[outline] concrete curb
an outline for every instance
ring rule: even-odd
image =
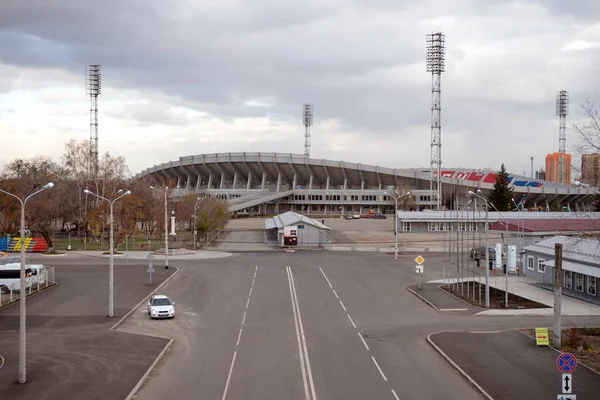
[[[164,348],[144,374],[128,395],[125,400],[132,400],[136,395],[138,391],[148,378],[150,374],[161,360],[174,341],[173,339],[170,339],[166,346]]]
[[[433,308],[435,310],[439,312],[440,311],[435,305],[412,289],[408,287],[406,287],[406,289]]]
[[[488,400],[495,400],[478,384],[463,370],[444,352],[432,341],[431,336],[442,333],[446,333],[443,331],[437,332],[427,335],[427,340],[432,347],[454,368],[472,385]]]
[[[108,330],[115,330],[134,312],[151,296],[160,289],[175,276],[179,273],[180,269],[176,267],[170,266],[170,268],[174,268],[177,270],[172,274],[163,282],[146,296],[138,303],[126,314]]]
[[[28,295],[26,295],[27,300],[28,299],[36,295],[45,291],[58,285],[58,282],[53,283],[53,284],[40,289],[37,291]],[[6,303],[1,306],[0,307],[0,311],[13,305],[19,302],[19,299]]]

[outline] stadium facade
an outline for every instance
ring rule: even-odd
[[[133,179],[148,179],[154,186],[177,181],[176,196],[195,192],[199,195],[213,195],[228,201],[232,213],[268,214],[292,211],[312,215],[322,215],[358,213],[365,214],[372,210],[381,213],[393,213],[396,203],[388,193],[409,192],[404,208],[417,211],[435,208],[436,202],[430,190],[431,171],[425,168],[402,169],[324,159],[311,158],[303,154],[254,152],[250,153],[224,153],[204,154],[181,157],[177,160],[153,166],[137,174]],[[542,181],[527,177],[511,175],[509,179],[514,189],[514,201],[526,207],[549,209],[549,205],[555,202],[574,211],[588,211],[596,193],[586,188]],[[491,171],[445,168],[441,172],[442,195],[442,209],[468,203],[467,191],[480,190],[485,197],[493,187],[497,173]]]

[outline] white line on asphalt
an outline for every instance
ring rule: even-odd
[[[396,400],[400,400],[398,396],[394,390],[392,389],[391,391],[394,396]]]
[[[500,333],[500,331],[471,331],[468,333],[475,334],[493,334]]]
[[[242,326],[245,324],[245,320],[247,315],[247,312],[245,311],[243,316],[242,323],[241,322]]]
[[[385,381],[387,382],[387,379],[374,357],[373,356],[371,357],[379,372]]]
[[[240,328],[239,334],[238,337],[236,344],[236,347],[239,346],[239,345],[241,338],[243,330],[243,328]]]
[[[354,328],[358,328],[357,327],[351,317],[350,314],[347,314],[348,317]]]
[[[222,400],[225,400],[227,395],[228,388],[230,381],[232,373],[236,358],[237,352],[238,351],[234,351],[234,353],[229,371],[224,391],[222,398]]]
[[[330,287],[331,288],[333,289],[333,287],[329,280],[325,274],[322,268],[319,265],[319,268],[326,280]]]
[[[252,282],[251,287],[253,287],[255,282],[255,278],[253,278]]]
[[[337,298],[339,299],[339,297],[337,293],[334,289],[332,289],[334,294],[336,297]]]
[[[341,299],[339,301],[341,305],[345,312],[347,312],[347,310],[344,305]]]
[[[253,287],[251,287],[249,294],[249,298],[251,296],[253,289]]]
[[[444,312],[451,311],[467,311],[467,309],[465,308],[443,308],[445,309],[440,309],[438,310]]]
[[[256,265],[255,270],[255,274],[257,271],[258,265],[257,267]]]
[[[358,334],[361,340],[368,351],[370,351],[369,347],[368,346],[361,333],[359,331]]]
[[[250,301],[250,296],[247,301],[246,308],[247,309],[248,309]]]
[[[306,400],[317,400],[309,357],[306,342],[304,331],[295,284],[293,274],[290,266],[286,267],[288,274],[288,279],[290,287],[290,292],[292,303],[297,334],[299,352],[301,363],[301,367],[303,374],[303,378]],[[307,383],[307,378],[308,380],[308,386]]]

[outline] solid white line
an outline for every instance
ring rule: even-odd
[[[357,327],[349,314],[347,314],[348,317],[354,328],[358,328]]]
[[[247,315],[247,313],[245,310],[243,317],[241,325],[243,326],[245,324],[245,320]]]
[[[358,334],[361,340],[368,351],[370,351],[370,350],[361,333],[359,331]]]
[[[325,278],[331,289],[333,289],[333,287],[329,280],[325,274],[322,268],[319,265],[319,268]]]
[[[249,298],[251,296],[253,289],[253,287],[251,287],[249,294]]]
[[[232,373],[236,358],[237,352],[238,351],[234,351],[233,359],[232,360],[228,375],[226,382],[225,388],[223,393],[222,400],[225,400],[227,395],[228,388],[230,381]]]
[[[336,291],[333,289],[333,292],[337,299],[338,298],[339,300],[339,297]]]
[[[374,357],[373,356],[371,357],[379,372],[385,381],[387,382],[387,379]]]
[[[306,341],[301,314],[299,307],[299,305],[293,274],[290,267],[289,271],[291,280],[294,299],[296,305],[298,321],[302,340],[302,344],[304,352],[304,356],[306,359],[306,369],[311,390],[312,394],[312,400],[317,400],[312,373],[307,347]]]
[[[305,399],[309,400],[310,398],[306,374],[306,368],[304,362],[303,352],[301,343],[302,339],[301,339],[297,316],[296,310],[296,306],[294,300],[292,287],[291,274],[290,276],[291,271],[289,266],[285,268],[287,272],[293,311],[295,325],[297,337],[298,348],[301,367],[302,376],[304,388],[305,395]]]
[[[247,301],[246,308],[247,309],[248,309],[250,301],[250,296]]]
[[[236,344],[236,347],[239,346],[239,345],[241,338],[243,330],[243,328],[240,328],[239,334],[238,337]]]
[[[467,309],[465,308],[443,308],[438,310],[444,312],[449,311],[467,311]]]
[[[341,305],[345,312],[347,312],[347,310],[344,305],[342,301],[341,302],[341,298],[339,301]]]
[[[394,390],[392,389],[391,391],[394,396],[396,400],[400,400],[398,396]]]

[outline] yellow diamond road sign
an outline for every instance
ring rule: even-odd
[[[420,255],[418,256],[417,256],[415,260],[419,265],[423,263],[424,262],[424,258]]]

